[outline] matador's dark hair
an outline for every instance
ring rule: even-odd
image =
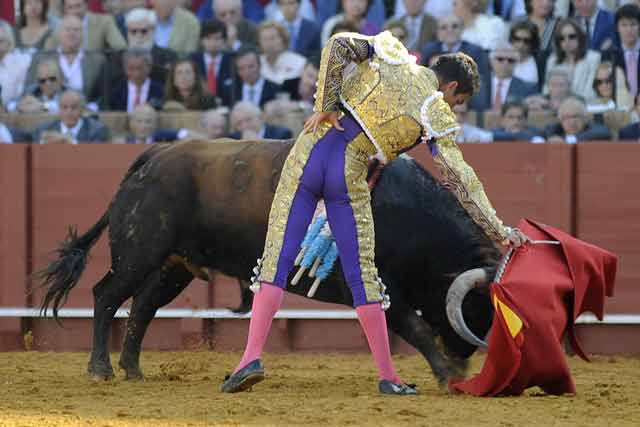
[[[456,94],[463,93],[474,94],[479,90],[480,84],[480,78],[476,62],[469,56],[461,52],[456,53],[439,55],[434,64],[430,67],[436,74],[440,83],[448,83],[453,81],[457,81],[458,85],[455,92]]]

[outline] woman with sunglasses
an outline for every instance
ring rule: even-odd
[[[540,66],[537,60],[537,56],[540,42],[535,24],[529,21],[520,21],[512,25],[509,36],[509,41],[518,52],[519,58],[514,68],[513,75],[526,82],[535,84],[540,87]]]
[[[591,113],[602,113],[613,110],[628,111],[633,107],[633,98],[626,86],[624,73],[620,67],[615,67],[612,63],[607,61],[600,64],[597,69],[593,84],[595,95],[592,99],[588,100],[587,111]]]
[[[592,99],[595,95],[592,84],[595,77],[596,71],[602,57],[599,52],[588,49],[587,38],[585,32],[575,20],[571,19],[563,19],[558,23],[554,39],[554,51],[547,60],[546,69],[549,70],[555,67],[565,68],[571,77],[571,91],[575,94],[580,96],[584,99]],[[547,90],[545,83],[545,93]]]

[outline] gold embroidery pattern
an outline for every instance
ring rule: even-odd
[[[438,153],[433,159],[439,168],[445,181],[450,187],[464,208],[478,225],[482,227],[489,237],[498,243],[502,243],[507,237],[508,233],[506,228],[497,216],[495,211],[485,193],[482,185],[472,168],[465,162],[461,153],[455,142],[455,133],[438,140]]]
[[[316,98],[314,110],[320,112],[338,111],[340,90],[343,78],[343,73],[347,65],[352,62],[360,63],[368,58],[369,50],[369,41],[371,37],[362,35],[355,33],[341,33],[331,37],[322,52],[322,54],[315,98]]]
[[[378,273],[375,264],[375,234],[371,204],[370,191],[366,179],[368,167],[368,158],[372,152],[364,147],[372,147],[364,133],[360,133],[347,147],[345,154],[345,168],[344,173],[351,207],[355,218],[359,255],[359,264],[366,297],[368,302],[378,302],[383,301],[382,289],[378,281]]]
[[[277,271],[277,265],[284,241],[284,236],[291,206],[306,164],[314,146],[326,133],[330,129],[330,125],[324,124],[316,135],[308,133],[301,133],[292,148],[284,164],[269,215],[268,228],[262,259],[262,264],[259,274],[259,281],[274,282]]]

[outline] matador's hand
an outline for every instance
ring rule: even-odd
[[[532,240],[518,228],[512,228],[507,238],[507,239],[511,245],[515,248],[519,247]]]
[[[305,122],[303,130],[304,133],[311,133],[315,134],[319,126],[324,122],[328,122],[335,128],[340,131],[344,130],[340,124],[338,118],[338,112],[316,112],[311,115]]]

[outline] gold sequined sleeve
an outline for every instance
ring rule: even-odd
[[[483,186],[473,170],[464,160],[462,154],[455,141],[455,131],[437,140],[437,152],[434,157],[434,161],[440,170],[446,185],[452,190],[462,205],[476,223],[482,227],[488,236],[498,243],[505,244],[508,232],[502,221],[497,217],[496,212],[485,193]]]
[[[321,112],[338,111],[340,90],[342,83],[344,69],[351,62],[359,63],[369,58],[374,53],[370,43],[372,37],[354,33],[340,33],[331,37],[322,51],[320,67],[315,98],[314,111]]]

